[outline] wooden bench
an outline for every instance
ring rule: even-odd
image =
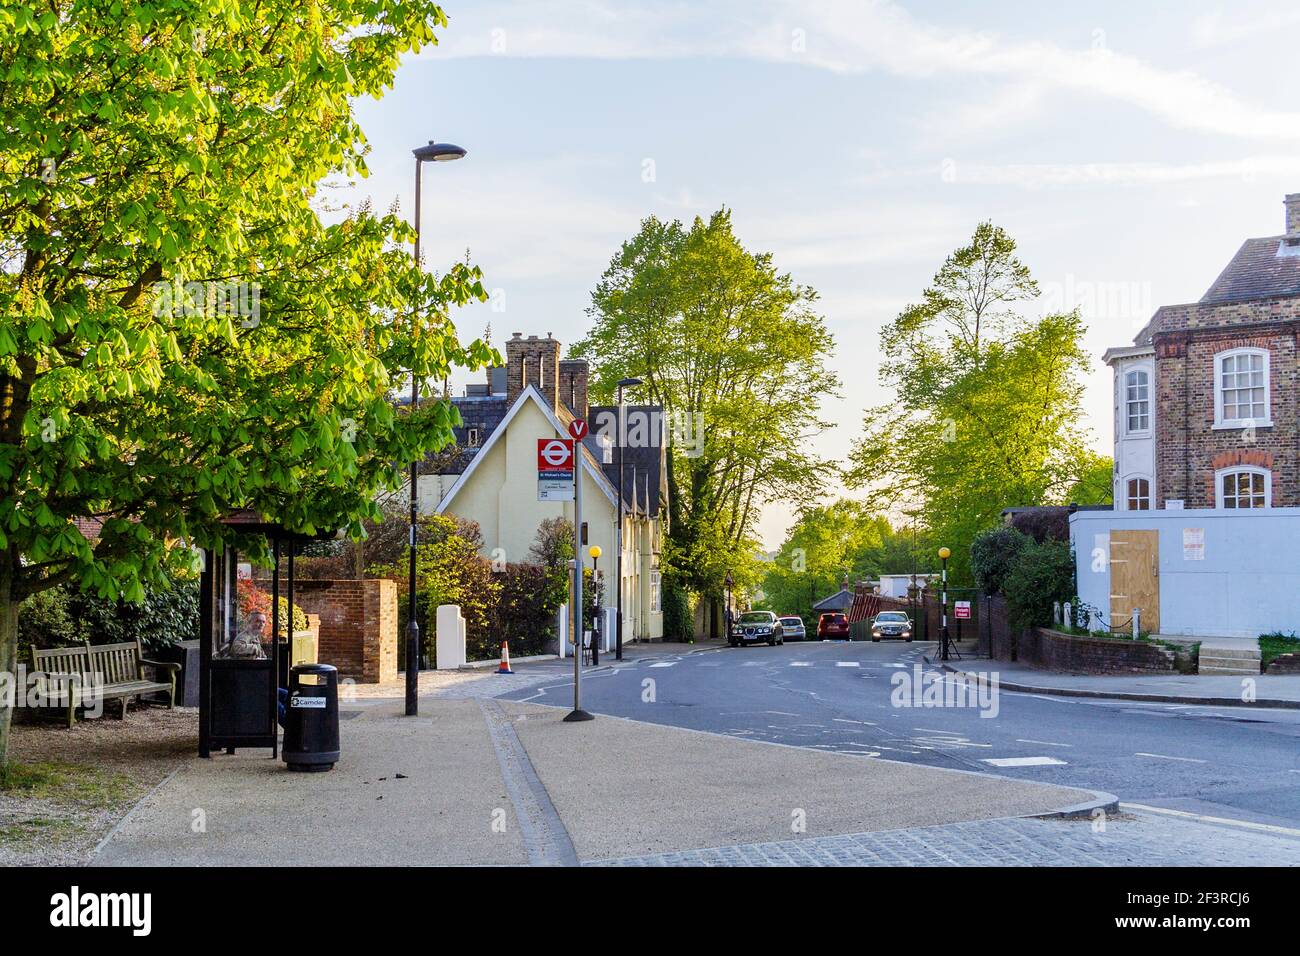
[[[145,694],[167,692],[171,708],[175,706],[175,686],[180,664],[154,661],[144,658],[140,641],[100,645],[85,644],[71,647],[44,650],[32,648],[33,672],[46,675],[46,698],[65,708],[68,727],[74,726],[76,708],[95,700],[121,699],[121,719],[126,717],[129,699]],[[155,668],[157,677],[165,672],[167,680],[150,679],[145,668]]]

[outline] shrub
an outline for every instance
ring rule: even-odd
[[[977,584],[985,595],[994,595],[1002,590],[1004,581],[1020,553],[1033,542],[1031,538],[1017,529],[1007,526],[1001,526],[978,534],[971,545],[971,570]]]
[[[1041,543],[1030,543],[1024,546],[1016,556],[1001,585],[1001,590],[1006,599],[1012,628],[1018,629],[1051,626],[1053,603],[1071,601],[1075,593],[1075,565],[1073,553],[1067,541],[1048,540]]]
[[[19,641],[21,649],[64,647],[87,641],[97,644],[141,641],[146,653],[153,653],[172,644],[198,636],[199,597],[197,581],[178,577],[172,579],[169,586],[147,589],[142,603],[106,600],[91,592],[82,592],[66,586],[51,588],[33,595],[24,602],[19,611]]]
[[[31,647],[45,649],[71,646],[86,642],[88,635],[87,625],[72,612],[69,591],[63,587],[55,587],[34,594],[27,598],[20,607],[18,619],[18,641],[21,658],[27,658]]]
[[[664,639],[668,641],[689,642],[694,641],[694,626],[693,615],[689,596],[673,575],[664,575],[661,596],[663,616]]]

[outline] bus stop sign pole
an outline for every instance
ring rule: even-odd
[[[587,421],[576,418],[569,426],[569,434],[573,439],[574,511],[574,558],[570,563],[573,570],[572,585],[572,601],[574,624],[572,629],[574,653],[574,700],[573,709],[563,720],[567,722],[590,721],[595,717],[581,708],[581,673],[584,614],[583,609],[583,570],[581,558],[582,490],[580,461],[582,440],[587,432]]]

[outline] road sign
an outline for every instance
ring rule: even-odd
[[[571,472],[573,467],[573,441],[551,437],[551,439],[537,439],[537,459],[539,472],[546,471],[562,471]]]
[[[971,601],[954,601],[954,618],[959,620],[971,618]]]
[[[574,453],[574,444],[572,440],[557,438],[542,438],[537,440],[538,501],[573,501]]]
[[[588,423],[582,419],[575,418],[568,426],[569,435],[575,440],[581,441],[588,434],[589,428]]]

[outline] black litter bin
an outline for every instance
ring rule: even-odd
[[[329,771],[340,757],[337,669],[329,664],[300,664],[291,668],[285,713],[282,757],[290,770],[309,772]]]

